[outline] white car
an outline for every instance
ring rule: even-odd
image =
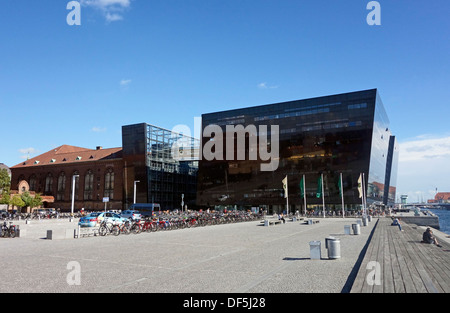
[[[99,224],[105,219],[107,223],[117,224],[121,224],[127,221],[127,219],[113,212],[108,212],[104,213],[100,213],[97,218],[97,220]]]
[[[121,213],[121,217],[130,219],[135,220],[140,220],[141,218],[141,214],[136,210],[126,210]]]

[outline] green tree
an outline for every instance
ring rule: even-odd
[[[9,205],[11,201],[10,194],[10,192],[8,188],[4,188],[1,193],[0,204],[5,204]]]
[[[42,196],[41,198],[40,194],[36,194],[34,197],[30,195],[31,194],[27,191],[26,191],[21,195],[21,199],[24,203],[23,207],[28,207],[33,208],[38,207],[42,205]]]
[[[30,208],[33,208],[41,206],[43,204],[41,195],[40,194],[36,194],[34,198],[33,198],[30,206],[32,207]]]
[[[23,201],[19,195],[16,195],[11,199],[10,204],[10,205],[15,206],[21,208],[25,206],[25,202]]]
[[[5,189],[9,189],[10,187],[10,177],[7,170],[5,169],[0,169],[0,191],[2,191]]]

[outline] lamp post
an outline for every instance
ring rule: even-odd
[[[139,180],[135,180],[134,183],[134,197],[133,204],[137,203],[136,202],[136,184],[140,182]]]
[[[75,181],[77,177],[80,177],[77,174],[72,176],[72,195],[71,212],[71,216],[69,221],[72,222],[73,222],[74,209],[75,187]]]

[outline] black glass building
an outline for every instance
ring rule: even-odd
[[[317,197],[318,180],[323,174],[325,206],[329,209],[340,210],[342,201],[339,186],[340,176],[342,172],[345,208],[349,210],[360,208],[362,202],[358,190],[358,178],[364,173],[367,202],[391,205],[395,202],[398,149],[395,138],[391,133],[389,121],[382,102],[376,89],[307,99],[205,114],[202,115],[202,136],[198,177],[197,205],[207,207],[229,206],[241,208],[262,207],[274,212],[286,210],[286,203],[282,181],[287,175],[288,185],[289,211],[302,210],[304,201],[301,195],[300,182],[304,174],[305,180],[307,205],[308,209],[322,206],[323,197]],[[271,165],[266,154],[260,152],[271,152]],[[271,166],[272,170],[267,170],[267,166]],[[265,171],[261,165],[266,165]]]
[[[192,155],[182,156],[182,152],[178,146],[189,147],[188,151],[193,152],[198,150],[199,141],[191,137],[145,123],[122,126],[122,139],[124,170],[124,203],[126,208],[134,202],[134,186],[136,186],[136,203],[159,203],[162,210],[181,209],[181,202],[188,208],[195,207],[196,200],[198,162]]]

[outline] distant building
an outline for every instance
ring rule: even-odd
[[[75,206],[76,210],[83,208],[91,210],[99,210],[104,208],[103,197],[109,196],[108,209],[122,209],[123,189],[122,191],[123,171],[122,148],[116,148],[104,149],[100,146],[95,149],[90,149],[67,145],[63,145],[11,167],[12,176],[11,189],[18,189],[23,181],[27,182],[29,190],[40,194],[48,200],[44,202],[44,208],[60,208],[62,212],[71,210],[72,194],[72,179],[74,175],[78,175],[75,179]]]
[[[161,204],[161,209],[166,210],[181,208],[182,195],[185,204],[192,208],[195,204],[198,162],[178,160],[172,157],[172,145],[180,138],[191,138],[151,125],[143,123],[139,124],[123,126],[122,131],[122,147],[104,149],[100,145],[95,149],[91,149],[67,145],[63,145],[11,167],[11,189],[19,190],[24,188],[31,192],[41,194],[44,200],[44,208],[58,208],[66,212],[71,210],[73,177],[75,188],[75,212],[83,208],[87,210],[103,210],[106,204],[107,209],[122,210],[130,206],[134,200],[134,182],[139,181],[136,185],[136,202],[141,203],[155,202]],[[108,201],[103,203],[105,197]]]
[[[392,134],[388,118],[377,89],[362,91],[265,105],[212,113],[202,114],[202,151],[218,142],[222,142],[226,145],[215,150],[217,157],[213,159],[202,156],[199,166],[199,179],[197,199],[199,205],[209,207],[265,208],[270,211],[279,212],[286,209],[282,180],[288,176],[289,212],[300,211],[304,209],[300,185],[301,178],[305,175],[307,207],[313,209],[322,207],[322,197],[316,197],[319,176],[324,175],[325,206],[334,210],[341,207],[341,200],[338,183],[341,172],[343,177],[344,200],[346,209],[358,209],[361,205],[358,190],[358,178],[362,172],[365,176],[365,184],[368,204],[372,203],[394,205],[395,201],[398,155],[398,146],[395,138]],[[249,158],[250,154],[261,148],[260,143],[274,134],[273,130],[278,124],[279,130],[279,157],[274,171],[261,171],[261,165],[268,162],[260,157]],[[245,159],[236,158],[236,148],[239,143],[230,130],[233,125],[242,125],[245,129],[245,147],[238,152],[245,154]],[[204,132],[211,124],[221,127],[220,137],[213,133]],[[230,149],[235,152],[234,159],[227,159],[227,154]],[[260,132],[248,131],[254,126]],[[226,140],[232,138],[231,143]]]
[[[3,163],[0,163],[0,169],[6,169],[9,175],[11,175],[11,172],[9,167]]]
[[[440,192],[436,193],[436,194],[434,199],[432,199],[428,200],[428,203],[450,203],[450,192]]]
[[[122,126],[124,174],[124,185],[125,193],[123,201],[127,205],[133,204],[134,186],[134,181],[139,181],[136,185],[136,203],[159,203],[163,210],[181,209],[181,203],[188,208],[193,208],[196,204],[198,161],[194,156],[179,158],[175,157],[174,152],[175,145],[179,141],[187,142],[193,153],[197,149],[200,141],[191,137],[176,133],[166,129],[145,123]]]
[[[401,200],[401,204],[406,205],[407,203],[407,201],[408,195],[402,195],[400,196]]]

